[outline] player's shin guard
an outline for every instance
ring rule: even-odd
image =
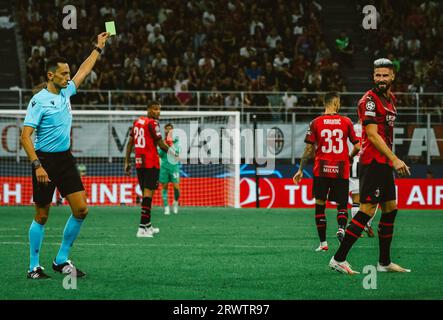
[[[33,220],[29,230],[30,253],[30,270],[28,271],[32,271],[35,267],[39,266],[39,255],[41,248],[42,241],[44,236],[44,225],[42,225]]]
[[[141,213],[140,228],[150,227],[151,225],[151,212],[152,198],[150,197],[143,197],[141,207]]]
[[[163,205],[165,207],[169,205],[168,202],[168,190],[166,189],[162,189],[162,193]]]
[[[177,201],[178,201],[178,200],[180,196],[180,190],[175,188],[174,189],[174,200]]]
[[[366,214],[361,211],[359,211],[351,221],[345,232],[345,237],[344,237],[338,250],[334,257],[335,261],[341,262],[346,261],[346,257],[350,250],[353,245],[360,236],[370,218],[370,216]]]
[[[351,215],[353,219],[359,210],[360,204],[358,203],[353,203],[352,206],[351,211]]]
[[[378,228],[379,242],[379,251],[380,249],[379,263],[384,266],[388,266],[391,262],[390,255],[390,249],[393,235],[394,225],[395,220],[397,213],[397,209],[387,213],[382,213],[379,224]]]
[[[320,243],[326,241],[326,227],[327,223],[326,222],[325,209],[325,205],[321,205],[317,204],[315,206],[315,217],[316,225],[318,233],[320,239]]]
[[[62,243],[54,263],[58,264],[57,265],[65,263],[68,259],[70,250],[80,231],[81,226],[84,220],[76,218],[72,215],[71,215],[68,220],[65,226]]]
[[[339,205],[337,209],[338,209],[337,215],[337,219],[338,227],[342,229],[345,229],[347,224],[348,219],[348,215],[347,206],[345,205]]]

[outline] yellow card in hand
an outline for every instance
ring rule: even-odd
[[[113,21],[108,21],[110,22],[105,22],[105,24],[106,32],[110,33],[111,36],[116,35],[116,33],[115,22]]]

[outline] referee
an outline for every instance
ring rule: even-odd
[[[39,255],[44,234],[44,226],[47,221],[51,202],[55,188],[56,187],[64,198],[68,201],[72,211],[64,229],[63,238],[59,251],[53,262],[52,267],[54,271],[64,274],[71,274],[80,278],[86,274],[76,268],[68,258],[70,250],[79,233],[82,224],[88,213],[85,191],[75,164],[75,160],[70,151],[70,136],[72,120],[70,97],[77,93],[77,89],[92,70],[110,35],[105,32],[97,35],[97,43],[89,56],[81,65],[78,71],[71,81],[70,69],[66,60],[58,57],[49,59],[46,66],[47,78],[47,86],[32,97],[28,106],[21,137],[21,142],[32,164],[33,198],[35,205],[36,214],[29,230],[30,254],[30,264],[27,277],[31,279],[43,279],[48,278],[39,262]],[[30,138],[35,130],[36,136],[34,144]]]

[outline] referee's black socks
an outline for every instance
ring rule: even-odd
[[[378,227],[379,243],[379,263],[384,266],[388,266],[391,262],[390,255],[390,250],[393,234],[394,226],[394,222],[397,214],[397,210],[395,210],[386,213],[382,213],[379,223]]]
[[[150,227],[151,225],[151,212],[152,198],[150,197],[143,197],[141,205],[141,213],[140,228]]]
[[[360,236],[371,217],[360,210],[351,221],[345,232],[345,237],[344,237],[338,250],[334,257],[335,261],[341,262],[345,261],[348,253],[353,245]]]

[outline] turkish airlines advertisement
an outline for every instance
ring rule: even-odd
[[[312,191],[312,179],[303,179],[301,185],[294,185],[291,178],[261,178],[259,184],[259,199],[261,208],[313,208],[315,203],[311,195]],[[111,177],[91,176],[82,178],[87,193],[89,205],[103,206],[138,205],[141,193],[135,177]],[[181,178],[181,196],[180,201],[182,206],[228,206],[229,192],[232,188],[232,179],[222,178]],[[443,209],[443,179],[396,179],[398,207],[406,209]],[[0,205],[32,205],[32,183],[30,177],[0,177]],[[256,188],[255,179],[249,178],[242,178],[240,184],[240,206],[248,209],[256,206]],[[162,206],[161,193],[159,189],[154,198],[154,206]],[[53,199],[54,204],[60,196],[56,192]],[[173,199],[172,187],[169,191],[169,199]]]
[[[261,208],[313,208],[315,205],[315,201],[312,197],[312,179],[303,179],[300,185],[295,185],[291,179],[287,178],[282,179],[278,178],[262,178],[259,182],[259,196]],[[443,209],[443,179],[396,179],[398,207],[402,209]],[[242,207],[256,207],[256,186],[255,179],[243,178],[241,181],[241,198],[240,202]],[[349,203],[352,203],[350,198]]]

